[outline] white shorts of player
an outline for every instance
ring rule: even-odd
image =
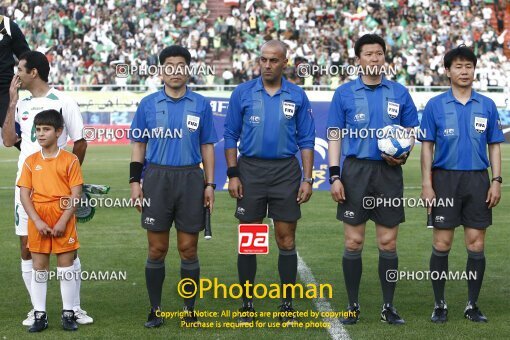
[[[16,186],[15,189],[15,204],[14,209],[15,225],[16,235],[21,236],[28,236],[28,216],[21,202],[20,197],[20,188]]]

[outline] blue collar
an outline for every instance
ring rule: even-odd
[[[367,89],[371,90],[372,89],[365,84],[364,84],[361,78],[361,76],[359,76],[355,81],[355,85],[354,90],[356,91],[362,89]],[[390,88],[391,84],[390,81],[385,78],[383,74],[381,84],[380,82],[379,86],[384,86],[388,88]]]
[[[289,84],[289,82],[283,77],[282,76],[281,83],[281,87],[275,94],[275,95],[280,93],[281,92],[285,92],[290,93]],[[262,78],[261,76],[257,78],[254,88],[255,91],[260,91],[265,90],[263,85]]]
[[[158,102],[162,101],[166,101],[175,102],[177,101],[172,100],[172,98],[167,95],[165,91],[165,86],[163,86],[163,88],[158,92],[157,99]],[[191,100],[193,100],[191,96],[191,92],[192,92],[186,85],[186,91],[185,93],[177,102],[185,98]]]
[[[451,87],[446,93],[446,103],[449,103],[453,101],[460,103],[454,96]],[[479,94],[474,90],[472,90],[470,99],[466,102],[466,104],[473,100],[479,103],[481,102],[481,99],[480,94]]]

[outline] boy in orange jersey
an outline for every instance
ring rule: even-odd
[[[79,248],[76,229],[75,206],[67,204],[80,199],[83,181],[78,158],[73,154],[58,147],[57,141],[63,130],[64,122],[61,114],[55,110],[47,110],[38,113],[34,119],[37,139],[42,148],[40,152],[35,153],[29,156],[24,163],[21,176],[17,184],[21,192],[21,202],[29,217],[28,226],[28,247],[33,257],[33,277],[31,283],[31,297],[35,312],[35,323],[29,328],[29,332],[40,332],[48,327],[48,321],[46,313],[46,296],[50,253],[57,254],[57,277],[60,281],[61,292],[63,305],[62,318],[62,325],[65,330],[77,330],[77,325],[74,318],[73,305],[75,289],[75,284],[73,264],[74,251]]]

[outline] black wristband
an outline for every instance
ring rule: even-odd
[[[334,176],[340,176],[340,167],[338,166],[333,166],[329,167],[329,176],[330,178]]]
[[[143,164],[139,162],[131,162],[130,165],[130,176],[129,183],[138,182],[140,182],[143,169]]]
[[[239,177],[240,175],[239,170],[237,166],[233,167],[229,167],[227,170],[227,176],[229,179],[235,177]]]

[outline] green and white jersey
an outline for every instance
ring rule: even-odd
[[[62,135],[58,138],[58,147],[63,148],[67,145],[68,136],[74,142],[83,138],[83,120],[78,105],[72,98],[61,92],[51,87],[46,96],[35,98],[31,96],[22,100],[18,101],[15,116],[15,120],[20,126],[22,140],[21,145],[21,151],[18,162],[18,171],[16,181],[17,182],[21,174],[21,170],[26,158],[41,149],[36,137],[36,129],[34,123],[34,119],[37,114],[42,111],[52,109],[56,110],[62,113],[64,121],[64,127]]]

